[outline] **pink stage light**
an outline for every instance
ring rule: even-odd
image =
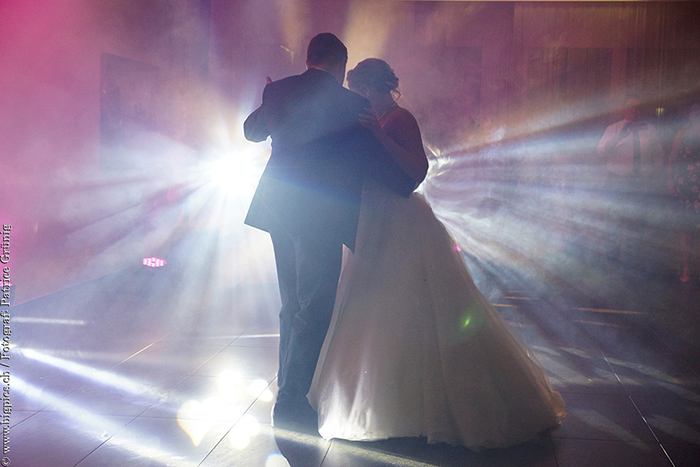
[[[164,266],[168,263],[163,259],[152,257],[148,258],[144,258],[143,260],[143,264],[144,266],[153,267],[155,268]]]

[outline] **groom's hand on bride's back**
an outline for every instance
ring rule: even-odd
[[[401,196],[408,198],[415,188],[415,182],[402,171],[396,163],[392,160],[390,155],[367,128],[363,128],[370,136],[366,142],[367,145],[365,149],[368,155],[366,171],[367,175],[378,180]]]
[[[359,121],[363,127],[368,128],[375,136],[379,132],[383,131],[381,126],[377,118],[366,108],[366,111],[359,114]]]

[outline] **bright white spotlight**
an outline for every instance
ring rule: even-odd
[[[208,173],[213,183],[222,186],[233,184],[240,181],[241,175],[240,167],[235,162],[232,158],[221,158],[210,163],[208,170]]]
[[[252,194],[262,171],[251,157],[248,157],[244,154],[239,154],[235,157],[231,155],[209,162],[206,171],[211,183],[219,189],[228,194],[240,194],[245,195]]]

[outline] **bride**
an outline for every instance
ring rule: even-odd
[[[429,441],[463,445],[471,449],[502,448],[534,439],[542,431],[557,425],[564,414],[564,400],[551,386],[544,369],[476,287],[449,234],[419,193],[404,199],[370,178],[364,189],[355,253],[346,252],[332,323],[316,369],[309,400],[319,414],[319,433],[326,439],[336,438],[363,441],[400,437],[426,437]],[[396,104],[398,80],[388,63],[378,59],[366,59],[346,75],[350,89],[368,98],[372,105],[371,114],[363,115],[360,121],[374,133],[399,167],[419,185],[426,174],[428,165],[417,123],[412,114]]]

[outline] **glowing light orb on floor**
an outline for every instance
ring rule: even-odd
[[[156,268],[162,267],[166,265],[167,264],[166,260],[154,257],[150,257],[148,258],[144,258],[142,263],[144,266]]]
[[[269,402],[273,400],[274,396],[272,392],[269,388],[269,384],[266,380],[258,379],[252,382],[248,388],[250,393],[258,397],[258,399],[264,402]]]
[[[229,437],[231,445],[234,449],[242,451],[248,447],[253,437],[260,433],[260,424],[257,419],[250,415],[244,415],[238,423],[233,427],[229,433]]]
[[[194,446],[199,446],[207,434],[229,420],[234,420],[240,416],[240,411],[230,397],[218,396],[207,397],[203,402],[196,400],[190,400],[184,403],[179,409],[177,413],[177,418],[178,424],[181,428],[190,438]]]

